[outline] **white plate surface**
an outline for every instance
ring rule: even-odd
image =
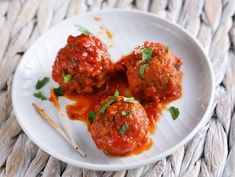
[[[203,124],[208,116],[211,108],[214,92],[213,85],[213,76],[210,62],[199,45],[190,35],[177,25],[153,15],[134,11],[111,10],[107,11],[101,11],[84,14],[68,19],[57,25],[40,37],[25,54],[20,63],[15,74],[12,93],[13,106],[18,120],[25,133],[42,149],[53,156],[61,160],[75,165],[81,167],[96,170],[118,170],[134,168],[155,161],[172,153],[192,138]],[[68,35],[79,35],[80,33],[75,26],[75,23],[85,27],[95,34],[99,32],[100,27],[103,23],[113,34],[114,46],[109,51],[114,62],[118,60],[121,56],[131,51],[137,46],[146,40],[160,42],[167,45],[177,56],[181,56],[184,60],[182,70],[184,74],[183,83],[183,96],[178,100],[170,104],[178,107],[180,111],[180,116],[175,122],[165,110],[157,126],[156,131],[152,136],[153,142],[152,148],[147,151],[140,154],[126,157],[111,157],[106,155],[97,149],[86,127],[82,122],[76,121],[67,121],[69,126],[83,150],[87,153],[87,157],[83,158],[77,153],[73,149],[57,132],[36,113],[31,104],[33,102],[39,104],[52,117],[58,122],[59,119],[58,114],[52,104],[47,101],[41,101],[33,96],[36,81],[46,76],[51,76],[52,65],[58,50],[65,45]],[[50,83],[41,90],[49,97],[49,89],[58,85],[51,79]],[[93,19],[97,16],[101,18],[101,22]],[[109,42],[104,39],[104,42]]]

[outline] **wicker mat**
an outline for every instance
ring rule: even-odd
[[[56,176],[71,177],[94,177],[98,176],[111,177],[137,177],[144,176],[185,177],[217,177],[221,176],[228,177],[235,176],[235,116],[234,112],[235,96],[235,56],[234,52],[235,36],[235,25],[234,20],[235,4],[235,0],[8,0],[0,0],[0,177],[7,176],[21,176],[32,177],[37,176],[52,177]],[[173,154],[153,164],[132,170],[116,172],[98,172],[83,169],[66,164],[48,155],[30,141],[21,129],[12,110],[11,97],[11,86],[15,68],[25,52],[40,35],[50,28],[64,19],[88,11],[92,11],[106,8],[138,9],[142,11],[149,11],[162,17],[167,18],[181,25],[199,40],[210,57],[214,68],[216,83],[216,94],[214,102],[214,111],[211,118],[208,122],[187,145],[179,149]]]

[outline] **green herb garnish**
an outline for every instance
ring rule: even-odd
[[[65,71],[63,71],[64,82],[67,83],[70,81],[71,81],[72,77],[73,77],[72,74],[69,73]]]
[[[166,50],[168,53],[169,49],[169,46],[166,46]]]
[[[145,61],[146,61],[152,58],[152,54],[153,50],[152,48],[144,48],[142,51],[142,60]]]
[[[82,34],[87,34],[87,35],[92,33],[84,27],[76,24],[77,25],[75,25]]]
[[[76,59],[72,58],[71,61],[72,64],[77,64],[78,62]]]
[[[131,110],[124,110],[126,111],[122,111],[121,113],[123,116],[127,116],[133,113],[133,111]]]
[[[69,48],[72,48],[72,44],[67,44],[68,49]]]
[[[38,92],[33,94],[35,95],[34,96],[42,100],[47,100],[47,96],[46,98],[42,93],[43,92]]]
[[[91,111],[88,116],[88,119],[91,124],[94,122],[96,115],[96,113],[92,111]]]
[[[171,115],[173,120],[176,120],[178,117],[180,113],[178,108],[173,106],[169,108],[168,111],[169,111]]]
[[[143,64],[142,64],[139,69],[139,74],[141,78],[144,78],[144,74],[145,70],[148,65],[147,63]]]
[[[126,102],[136,104],[139,102],[133,98],[135,97],[124,97],[124,102]]]
[[[117,90],[116,90],[113,96],[115,99],[118,99],[119,95],[119,91]]]
[[[45,77],[41,80],[38,80],[36,84],[36,89],[40,89],[45,86],[48,82],[49,81],[49,77]]]
[[[109,100],[100,108],[99,113],[103,114],[106,110],[108,106],[115,102],[116,102],[117,98],[118,100],[119,94],[118,90],[116,90],[114,94],[110,100]]]
[[[120,128],[119,130],[119,134],[122,136],[125,134],[128,128],[128,125],[125,121]]]
[[[53,89],[56,96],[63,96],[64,94],[64,89],[63,88],[59,86],[60,87],[56,88]]]

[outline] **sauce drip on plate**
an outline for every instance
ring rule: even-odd
[[[127,80],[123,72],[119,72],[118,74],[113,75],[109,77],[107,84],[102,90],[95,94],[85,95],[77,95],[76,93],[68,92],[65,93],[65,97],[75,102],[66,106],[66,110],[68,115],[71,120],[78,120],[84,122],[87,126],[87,127],[90,132],[90,127],[91,125],[88,119],[88,116],[90,112],[95,110],[97,105],[99,105],[102,100],[107,97],[111,95],[115,92],[116,89],[121,93],[119,94],[128,97],[132,96],[129,89]],[[156,125],[161,115],[162,110],[164,110],[170,100],[163,100],[165,101],[156,102],[158,101],[152,102],[143,102],[142,104],[147,114],[150,124],[149,129],[151,133],[155,133]],[[139,154],[151,148],[152,144],[152,140],[150,139],[148,143],[144,142],[143,145],[131,152],[124,155],[126,155]]]
[[[115,92],[116,89],[121,93],[119,94],[128,97],[132,96],[130,92],[128,87],[128,83],[126,79],[123,75],[123,73],[119,73],[114,75],[109,78],[107,86],[102,90],[99,92],[95,94],[85,95],[79,95],[69,92],[65,92],[65,97],[75,102],[66,106],[66,110],[68,115],[70,119],[75,120],[81,120],[85,122],[89,129],[90,124],[87,117],[90,112],[95,110],[96,106],[99,105],[102,100],[107,97],[111,95]],[[155,125],[158,121],[161,114],[161,112],[165,107],[167,102],[153,102],[149,103],[145,102],[147,103],[143,103],[143,107],[144,107],[147,113],[150,123],[152,133],[155,129]]]
[[[168,103],[180,97],[182,93],[182,87],[181,83],[183,74],[180,70],[183,60],[172,53],[166,45],[158,43],[146,41],[132,52],[121,59],[118,63],[114,64],[111,61],[110,56],[105,45],[97,38],[91,34],[83,35],[75,37],[69,36],[66,46],[59,51],[54,65],[52,75],[54,80],[58,82],[65,92],[64,96],[74,102],[66,106],[66,112],[70,119],[82,121],[86,124],[97,147],[107,154],[122,156],[125,155],[140,153],[150,148],[152,144],[150,133],[154,132],[163,109],[165,109]],[[51,100],[58,106],[55,96],[52,93]],[[107,38],[112,38],[112,34],[106,31]]]

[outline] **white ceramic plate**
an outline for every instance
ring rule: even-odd
[[[27,135],[42,149],[53,156],[65,162],[81,167],[96,170],[118,170],[134,168],[156,161],[172,153],[192,138],[203,124],[210,111],[214,94],[213,83],[213,76],[210,62],[200,46],[188,33],[178,26],[166,20],[150,14],[134,11],[108,10],[88,13],[68,19],[57,25],[40,37],[25,54],[20,63],[15,74],[12,93],[13,104],[15,113],[20,124]],[[160,42],[167,45],[177,56],[181,56],[184,60],[182,70],[184,74],[183,83],[183,96],[171,104],[178,107],[180,111],[180,117],[174,121],[170,116],[169,112],[164,111],[161,119],[157,126],[156,131],[152,136],[153,144],[152,148],[140,154],[126,157],[111,157],[106,155],[96,148],[86,127],[82,122],[76,121],[70,121],[67,122],[75,136],[81,147],[87,154],[86,158],[81,157],[55,130],[36,113],[31,104],[33,102],[37,103],[43,108],[58,122],[59,118],[52,103],[45,101],[41,101],[34,97],[35,87],[37,80],[47,76],[51,76],[52,65],[58,50],[65,45],[68,35],[79,35],[80,33],[75,26],[76,23],[85,27],[95,34],[100,31],[100,27],[103,23],[114,35],[113,39],[114,43],[113,47],[109,49],[113,61],[117,61],[121,56],[131,51],[137,46],[146,40]],[[49,97],[49,89],[58,85],[51,79],[50,83],[41,90]],[[101,21],[94,20],[94,17],[100,17]],[[111,42],[104,38],[103,42]]]

